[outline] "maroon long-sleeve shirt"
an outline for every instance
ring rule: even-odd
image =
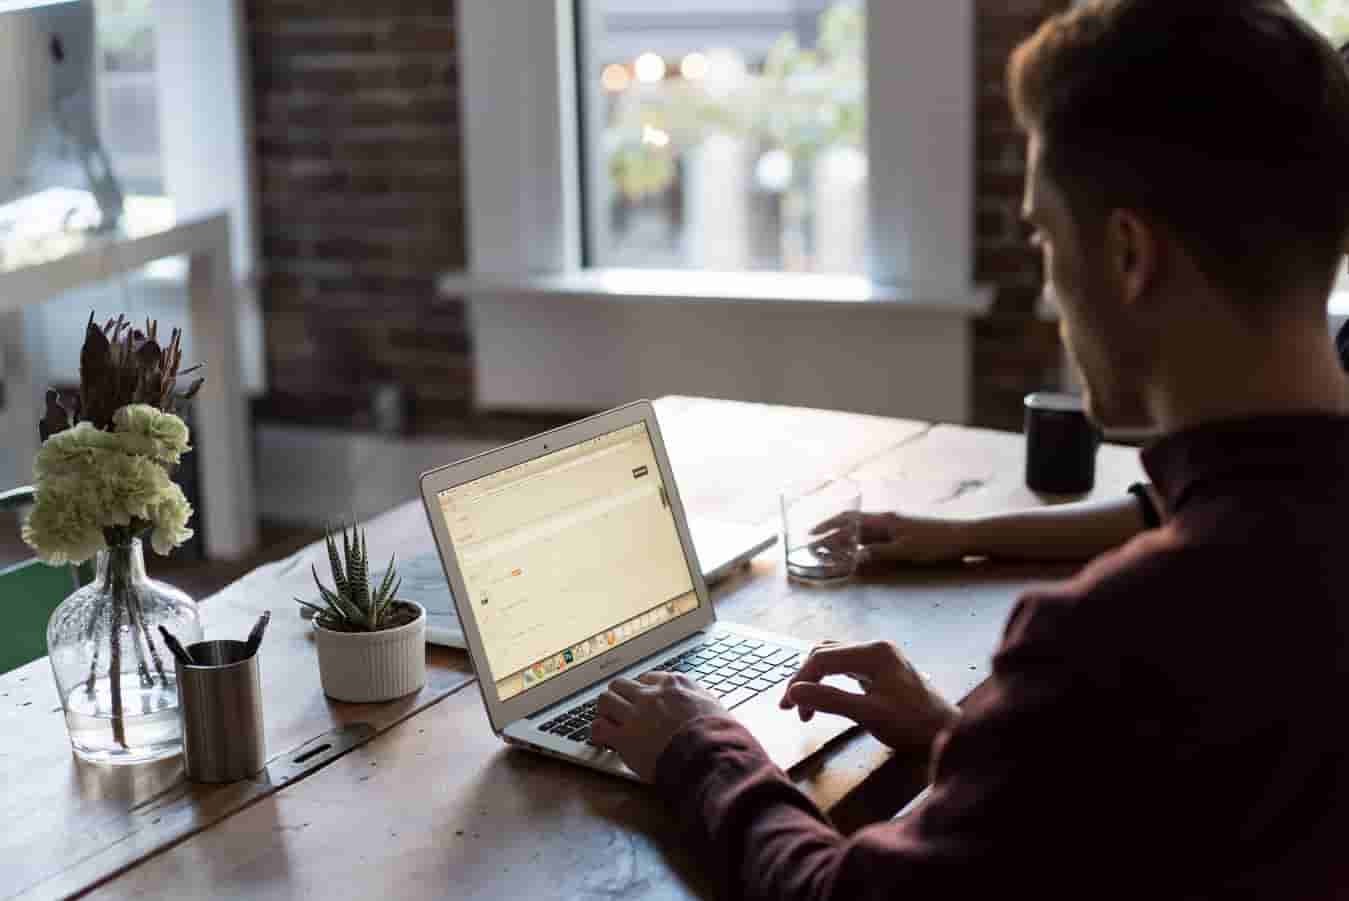
[[[1167,503],[1169,522],[1089,564],[1072,581],[1025,594],[1012,615],[987,684],[933,747],[933,789],[925,803],[900,821],[874,825],[847,839],[771,764],[748,732],[727,717],[702,717],[680,733],[659,761],[656,783],[738,898],[822,899],[1031,897],[1038,899],[1240,897],[1291,899],[1349,897],[1349,419],[1309,414],[1209,425],[1164,438],[1143,453],[1143,463]]]

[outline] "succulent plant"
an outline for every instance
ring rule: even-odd
[[[345,632],[374,632],[398,627],[414,620],[418,614],[415,608],[397,601],[397,592],[403,581],[396,574],[396,554],[392,559],[377,590],[372,590],[368,562],[368,554],[364,532],[353,524],[349,532],[345,524],[341,529],[342,551],[339,555],[336,530],[326,530],[326,541],[334,587],[329,589],[320,579],[316,567],[310,567],[324,607],[295,598],[298,603],[315,611],[316,621],[325,628]]]

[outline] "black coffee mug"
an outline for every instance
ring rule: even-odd
[[[1094,483],[1096,457],[1102,438],[1100,431],[1087,417],[1082,398],[1068,394],[1041,392],[1028,395],[1025,399],[1026,484],[1033,491],[1054,494],[1084,494],[1092,490]]]

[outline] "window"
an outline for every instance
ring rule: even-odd
[[[1349,41],[1349,0],[1290,0],[1290,5],[1333,42],[1338,48]],[[1345,265],[1339,283],[1339,292],[1349,293],[1349,265]]]
[[[96,0],[98,50],[96,68],[99,134],[110,157],[113,171],[127,194],[164,195],[157,92],[153,0]]]
[[[1289,5],[1338,46],[1349,40],[1349,0],[1291,0]]]
[[[866,134],[866,11],[862,0],[688,0],[675,6],[655,0],[578,0],[581,103],[585,117],[582,140],[586,264],[605,267],[847,273],[861,274],[866,270],[868,173]]]
[[[603,233],[612,214],[602,148],[606,111],[603,100],[604,36],[622,31],[604,16],[620,2],[649,13],[654,0],[559,0],[557,3],[506,3],[498,0],[464,0],[459,6],[461,118],[474,126],[463,133],[470,278],[484,292],[504,275],[543,291],[542,276],[570,277],[586,269],[619,266]],[[868,165],[851,166],[852,173],[866,176],[858,188],[867,211],[856,243],[866,243],[865,266],[814,266],[860,274],[862,282],[895,290],[906,300],[923,298],[961,313],[986,308],[986,293],[973,289],[975,0],[863,3],[862,0],[685,0],[667,8],[665,22],[696,18],[718,24],[677,45],[646,45],[665,65],[662,81],[683,82],[683,57],[701,51],[709,66],[735,33],[732,24],[762,19],[762,8],[797,11],[771,32],[761,48],[773,45],[787,20],[795,24],[798,45],[819,48],[820,15],[835,6],[851,7],[856,15],[858,52],[865,58],[858,80],[875,82],[878,73],[887,80],[884,91],[865,91],[856,134]],[[772,284],[850,282],[850,277],[795,279],[780,272],[748,273],[771,292]],[[628,68],[629,81],[639,80],[631,47],[613,59]],[[848,207],[835,196],[814,212],[821,218]],[[685,264],[686,269],[723,270],[726,265],[706,259]],[[671,212],[665,213],[677,237],[694,233]],[[746,206],[716,198],[725,218]],[[902,71],[924,72],[924,78],[887,77],[902,63]],[[683,212],[689,205],[667,201],[669,210]],[[592,97],[583,116],[577,108],[582,97]],[[669,128],[667,148],[682,146]],[[742,42],[747,76],[755,73]],[[659,145],[665,139],[653,131],[647,139]],[[670,182],[687,196],[683,180]]]

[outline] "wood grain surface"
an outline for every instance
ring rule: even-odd
[[[134,767],[92,766],[76,759],[71,751],[58,695],[46,657],[0,677],[0,893],[0,897],[60,897],[111,876],[157,850],[182,839],[280,788],[266,770],[250,780],[223,786],[190,783],[184,779],[181,757]],[[200,605],[206,638],[244,638],[263,609],[274,613],[259,654],[268,759],[281,755],[337,727],[366,722],[381,732],[472,680],[469,664],[461,654],[428,646],[428,684],[420,693],[386,704],[356,705],[332,701],[322,693],[309,621],[300,619],[293,597],[313,598],[310,562],[326,567],[325,548],[315,544],[283,561],[260,568]],[[421,506],[405,506],[372,521],[367,529],[372,559],[386,562],[392,550],[432,543]],[[153,578],[154,560],[146,561]]]
[[[98,887],[93,897],[249,898],[348,897],[441,898],[694,898],[713,894],[660,804],[644,788],[504,746],[491,732],[477,691],[469,685],[451,693],[308,778],[269,795]],[[678,483],[690,512],[755,523],[772,518],[778,487],[849,476],[862,483],[866,508],[970,515],[1045,503],[1023,487],[1023,443],[1017,435],[821,412],[671,397],[658,405]],[[811,639],[893,639],[948,697],[962,698],[987,675],[989,658],[1018,594],[1037,581],[1067,575],[1073,568],[980,563],[909,569],[828,589],[802,588],[785,580],[776,547],[713,593],[719,617]],[[920,786],[912,761],[897,759],[871,737],[854,733],[791,774],[847,831],[898,811]],[[1142,475],[1135,450],[1105,446],[1099,459],[1096,497],[1117,496]],[[10,853],[5,848],[0,870],[8,876]]]

